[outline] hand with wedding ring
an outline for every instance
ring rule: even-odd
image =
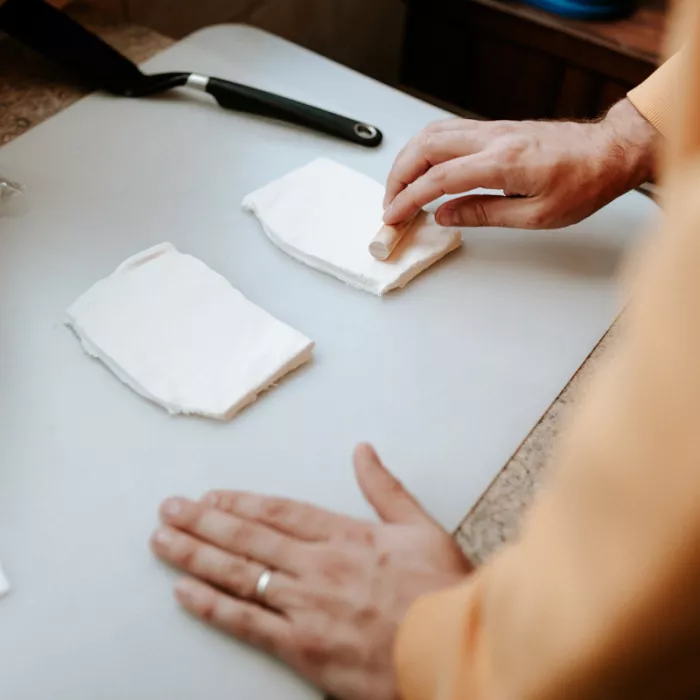
[[[355,451],[355,469],[360,488],[381,519],[380,523],[358,520],[290,500],[229,491],[214,491],[198,501],[172,497],[161,505],[162,526],[153,534],[152,547],[159,557],[188,574],[175,587],[176,598],[191,613],[254,646],[275,655],[325,691],[342,700],[396,700],[398,693],[391,659],[396,630],[408,608],[421,595],[460,583],[473,569],[450,536],[421,507],[380,462],[373,449],[364,444]]]

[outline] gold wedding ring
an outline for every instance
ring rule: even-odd
[[[264,603],[265,594],[270,583],[272,577],[272,573],[269,569],[265,569],[258,578],[255,589],[255,598],[259,601]]]

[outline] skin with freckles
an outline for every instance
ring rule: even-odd
[[[418,210],[444,195],[459,195],[477,188],[503,190],[506,196],[470,195],[458,197],[442,205],[436,213],[437,222],[445,226],[492,226],[531,229],[560,228],[579,222],[619,196],[653,177],[655,155],[660,135],[626,98],[613,107],[605,118],[597,122],[497,121],[491,122],[462,119],[451,119],[431,124],[410,141],[397,157],[387,180],[384,222],[389,225],[396,225],[412,217]]]
[[[338,700],[398,700],[392,661],[393,646],[396,629],[410,605],[421,595],[460,583],[473,569],[450,536],[418,504],[380,462],[372,447],[363,445],[357,448],[354,460],[358,484],[381,520],[377,523],[354,519],[290,500],[230,491],[212,492],[199,501],[171,497],[161,505],[162,526],[153,534],[152,545],[155,554],[187,575],[176,584],[175,596],[187,611],[246,642],[276,656]],[[265,568],[274,572],[263,601],[255,601],[255,585]]]

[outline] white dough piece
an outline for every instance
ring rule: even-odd
[[[9,583],[4,573],[0,563],[0,599],[6,595],[10,592],[11,588]]]
[[[174,414],[197,414],[217,419],[228,420],[286,374],[310,359],[313,343],[297,331],[279,321],[249,301],[225,279],[194,257],[179,253],[170,243],[163,243],[129,258],[110,276],[98,282],[68,309],[68,324],[77,335],[87,353],[101,360],[125,383],[138,393]]]
[[[379,295],[403,286],[441,258],[461,245],[461,236],[458,230],[444,228],[436,224],[433,216],[425,212],[419,215],[389,260],[384,262],[376,260],[367,248],[382,226],[384,188],[380,183],[365,175],[326,158],[320,158],[244,197],[243,207],[256,215],[269,238],[286,253],[313,268],[334,276],[352,286]]]

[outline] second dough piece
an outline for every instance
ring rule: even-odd
[[[436,224],[432,215],[424,212],[417,217],[389,261],[383,262],[374,259],[367,248],[382,225],[384,187],[380,183],[365,175],[326,158],[321,158],[275,181],[245,197],[243,207],[256,215],[269,238],[289,255],[313,268],[334,276],[352,286],[379,295],[403,286],[441,258],[461,245],[461,236],[458,230],[444,228]]]
[[[88,354],[100,360],[130,388],[173,414],[195,414],[227,421],[278,380],[310,359],[313,343],[299,332],[279,321],[247,299],[225,279],[196,258],[180,253],[169,243],[163,243],[136,254],[120,265],[114,273],[98,282],[78,299],[68,310],[69,323]]]

